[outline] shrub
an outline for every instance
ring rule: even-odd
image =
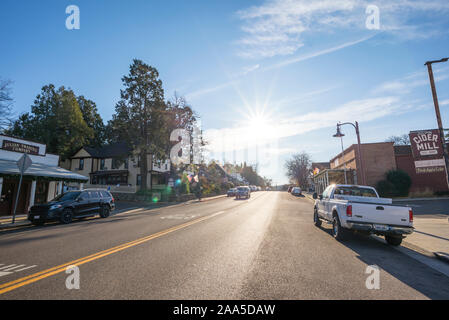
[[[390,182],[387,180],[382,180],[377,183],[376,188],[378,192],[381,197],[391,197],[394,192],[394,185]]]
[[[377,190],[382,197],[404,197],[408,195],[412,182],[410,177],[405,171],[399,170],[391,170],[386,173],[386,179],[378,182],[376,186]]]
[[[410,186],[411,188],[412,181],[410,177],[405,171],[399,170],[391,170],[387,172],[386,176],[387,180],[393,184],[395,188],[395,193],[393,196],[405,197],[409,194]]]

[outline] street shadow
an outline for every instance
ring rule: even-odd
[[[449,277],[431,268],[423,263],[404,254],[384,242],[379,241],[369,236],[355,233],[349,232],[341,243],[356,253],[358,259],[368,265],[376,265],[381,269],[381,273],[385,272],[431,299],[449,299]],[[323,224],[320,228],[327,236],[332,237],[332,228]],[[418,252],[412,251],[426,259],[432,259]],[[441,284],[435,288],[435,283]],[[397,298],[402,299],[399,295]]]
[[[33,241],[46,240],[59,237],[61,235],[55,234],[45,234],[45,235],[29,237],[19,238],[5,239],[1,239],[0,237],[0,247],[9,245],[14,244],[31,242]]]

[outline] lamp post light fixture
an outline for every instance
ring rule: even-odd
[[[441,117],[438,100],[435,84],[433,72],[432,68],[432,64],[435,63],[448,62],[449,58],[444,58],[439,60],[429,61],[425,63],[428,69],[429,76],[431,88],[434,104],[439,131],[440,135],[440,139],[442,143],[443,152],[444,156],[446,172],[446,179],[449,188],[449,155],[447,146],[445,141],[445,137]]]
[[[348,184],[347,179],[347,171],[346,162],[344,158],[344,151],[343,140],[343,136],[345,136],[341,131],[339,126],[337,124],[337,133],[332,137],[339,137],[341,141],[342,155],[344,167],[344,174],[345,184]]]
[[[360,168],[361,178],[360,176],[361,183],[362,185],[366,185],[366,180],[362,157],[361,150],[361,144],[359,126],[357,121],[354,123],[349,122],[343,123],[337,123],[337,133],[332,136],[341,138],[345,135],[341,132],[341,126],[346,125],[352,125],[355,129],[357,137],[358,144],[357,145],[358,165],[357,167]]]

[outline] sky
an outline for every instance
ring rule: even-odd
[[[362,143],[385,141],[389,136],[407,134],[413,130],[437,128],[436,120],[425,61],[449,57],[449,2],[445,0],[400,0],[394,1],[332,0],[180,1],[49,0],[31,1],[15,0],[1,0],[0,5],[0,78],[12,80],[15,115],[28,111],[40,89],[47,84],[67,87],[96,102],[99,111],[105,122],[111,119],[122,88],[121,78],[128,72],[133,59],[137,58],[157,68],[164,87],[166,99],[170,99],[175,93],[184,96],[200,117],[202,129],[208,144],[208,158],[220,161],[257,164],[259,174],[272,178],[275,184],[288,183],[283,164],[295,153],[305,151],[317,162],[328,161],[341,151],[340,141],[332,137],[336,130],[336,122],[359,122]],[[449,127],[449,62],[433,65],[444,127]],[[76,5],[80,12],[80,28],[69,30],[66,26],[68,5]],[[345,147],[357,142],[354,129],[350,126],[343,126]]]

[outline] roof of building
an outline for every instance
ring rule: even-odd
[[[54,166],[50,166],[38,163],[32,163],[30,167],[24,172],[24,176],[40,177],[51,178],[55,181],[75,181],[84,182],[89,181],[87,177],[81,175],[59,167]],[[0,159],[0,175],[20,175],[20,171],[17,165],[17,161],[13,161]]]
[[[321,170],[326,169],[330,169],[330,162],[314,162],[312,163],[312,167],[313,169],[317,168]]]
[[[108,145],[98,148],[87,147],[83,147],[84,150],[88,153],[94,158],[115,158],[122,157],[126,156],[130,154],[132,150],[130,146],[127,143],[123,142],[118,142],[120,143],[116,143]]]

